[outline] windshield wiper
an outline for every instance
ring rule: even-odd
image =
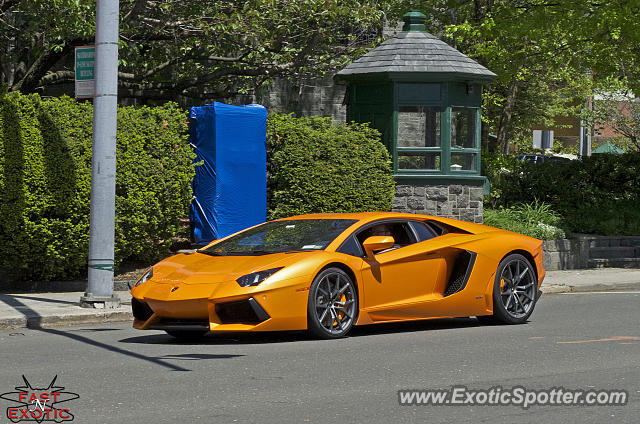
[[[204,250],[196,250],[197,253],[200,253],[212,256],[223,256],[221,252],[217,252]]]
[[[276,251],[262,250],[235,251],[224,251],[220,252],[212,251],[199,250],[196,252],[206,254],[212,256],[257,256],[273,254],[282,253],[293,253],[302,252],[317,251],[322,249],[293,249],[289,250]]]
[[[247,253],[259,255],[265,255],[269,254],[280,253],[278,252],[263,250],[251,250],[251,251]]]
[[[277,252],[262,250],[248,250],[244,251],[224,251],[217,254],[217,255],[222,256],[253,256],[270,254],[277,253]]]

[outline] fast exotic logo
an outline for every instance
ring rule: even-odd
[[[75,418],[66,404],[61,407],[58,406],[65,402],[79,398],[78,394],[64,391],[64,387],[55,385],[57,374],[53,379],[47,388],[33,388],[23,374],[24,386],[15,387],[16,392],[11,392],[0,394],[0,398],[13,402],[17,404],[7,408],[7,417],[11,422],[16,423],[23,421],[41,423],[44,421],[51,421],[59,423],[65,421],[71,421]]]

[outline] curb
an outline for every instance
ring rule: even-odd
[[[124,310],[115,310],[111,311],[90,313],[41,316],[18,317],[0,318],[0,330],[9,330],[23,328],[35,329],[62,326],[89,324],[97,324],[111,322],[122,322],[133,321],[133,316],[130,310],[126,309]]]
[[[541,288],[543,294],[575,293],[586,292],[613,291],[622,290],[620,291],[640,289],[640,282],[635,282],[631,283],[598,284],[574,286],[562,284],[556,284],[545,287],[544,282]]]

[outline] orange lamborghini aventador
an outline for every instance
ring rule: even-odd
[[[137,281],[132,289],[132,305],[135,328],[164,330],[175,337],[197,337],[209,332],[295,330],[308,329],[319,337],[332,338],[345,336],[355,325],[434,318],[475,316],[481,320],[515,324],[525,322],[529,318],[540,295],[539,288],[545,275],[540,240],[482,225],[432,216],[381,212],[364,213],[304,215],[267,222],[215,241],[196,251],[178,254],[156,264]]]

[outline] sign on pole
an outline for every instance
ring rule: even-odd
[[[539,149],[548,149],[553,148],[554,138],[554,130],[533,130],[533,147]]]
[[[75,48],[75,98],[90,98],[94,97],[95,91],[95,46],[81,46]]]

